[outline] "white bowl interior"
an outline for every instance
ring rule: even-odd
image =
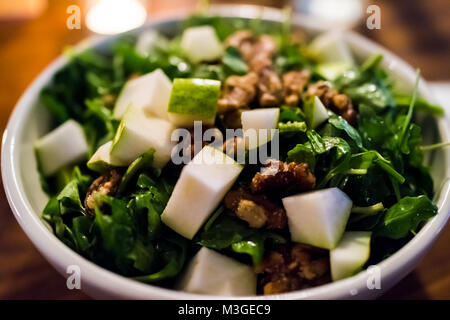
[[[206,298],[206,296],[192,295],[134,282],[95,266],[67,248],[51,233],[39,217],[47,201],[47,195],[41,190],[33,147],[34,141],[48,131],[50,117],[46,108],[38,102],[39,91],[51,80],[53,74],[66,63],[65,58],[60,58],[46,69],[27,91],[17,105],[4,136],[2,158],[2,169],[4,182],[10,203],[22,227],[38,248],[61,273],[65,273],[65,267],[70,264],[80,264],[85,275],[86,289],[94,297],[111,298]],[[373,297],[380,294],[395,283],[399,279],[407,274],[432,242],[445,223],[449,214],[448,185],[450,155],[448,150],[440,150],[433,153],[429,159],[438,194],[436,198],[440,208],[439,214],[429,222],[411,242],[397,253],[380,264],[386,275],[386,284],[382,291],[375,292],[364,289],[365,279],[365,272],[346,280],[320,287],[282,295],[279,298],[341,298],[352,297],[355,288],[360,294],[359,298]],[[362,37],[351,32],[346,34],[346,38],[357,58],[362,59],[374,53],[383,53],[385,66],[394,77],[403,84],[405,90],[411,89],[414,81],[414,70],[394,55]],[[224,16],[254,17],[256,14],[267,20],[279,21],[283,15],[278,10],[266,9],[260,12],[253,7],[241,6],[236,12],[236,7],[217,6],[213,11]],[[427,129],[426,142],[449,141],[450,134],[446,120],[422,117]],[[176,19],[152,23],[139,29],[133,33],[155,27],[171,34],[176,28]],[[294,24],[311,34],[316,33],[322,29],[303,17],[295,17]],[[116,37],[98,41],[93,47],[104,51]],[[419,93],[425,98],[434,101],[422,80]]]

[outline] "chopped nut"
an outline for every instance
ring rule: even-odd
[[[263,173],[256,173],[252,180],[251,187],[253,193],[264,193],[268,191],[278,191],[284,194],[287,194],[301,191],[312,190],[315,186],[316,179],[310,170],[308,164],[304,163],[299,163],[292,162],[288,164],[278,160],[271,159],[267,163]]]
[[[95,198],[99,195],[114,195],[116,192],[122,177],[121,173],[116,169],[111,169],[109,172],[103,175],[98,178],[92,183],[88,189],[85,200],[85,206],[88,213],[93,216],[95,207]]]
[[[298,105],[304,90],[309,81],[310,77],[310,71],[305,69],[300,71],[291,71],[283,75],[284,96],[284,100],[286,104],[293,106]]]
[[[281,80],[277,73],[269,67],[266,67],[260,71],[259,75],[258,90],[258,94],[259,104],[263,107],[272,107],[280,105],[283,99],[283,88]]]
[[[237,109],[247,107],[250,103],[255,98],[256,94],[256,87],[258,80],[258,75],[252,72],[244,76],[231,76],[226,79],[223,93],[222,98],[219,99],[218,104],[218,113],[221,114],[228,112],[233,111]]]
[[[241,219],[248,222],[249,226],[253,228],[261,228],[266,224],[267,220],[265,209],[261,206],[250,200],[242,199],[239,203],[236,211],[236,215]]]
[[[325,107],[331,110],[341,116],[346,120],[352,125],[356,123],[356,112],[350,98],[344,94],[339,94],[335,89],[331,88],[327,82],[324,81],[320,81],[316,83],[309,86],[306,94],[310,96],[317,96],[321,100]]]
[[[267,199],[267,197],[263,195],[254,195],[241,188],[239,189],[229,191],[225,197],[224,201],[226,208],[234,212],[239,217],[247,222],[251,221],[262,220],[261,216],[262,212],[260,208],[264,209],[264,214],[267,221],[260,227],[264,226],[269,229],[282,229],[286,227],[287,223],[287,218],[286,213],[283,207]],[[254,210],[246,210],[245,215],[246,219],[244,219],[237,213],[242,200],[247,200],[255,204],[250,205],[245,201],[246,209],[256,209]],[[254,215],[250,219],[249,215]]]
[[[235,129],[242,128],[242,124],[241,120],[242,112],[247,111],[250,109],[241,108],[241,109],[234,110],[226,113],[223,116],[223,121],[224,125],[228,128]]]
[[[260,286],[262,287],[264,294],[277,294],[310,287],[321,284],[329,279],[330,269],[328,251],[301,244],[293,244],[291,245],[282,245],[267,254],[262,264],[256,270],[260,275]]]

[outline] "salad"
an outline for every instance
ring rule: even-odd
[[[381,64],[383,55],[372,56],[365,61],[357,61],[339,33],[328,32],[311,39],[291,26],[288,17],[284,23],[195,15],[182,22],[178,33],[169,35],[149,30],[136,37],[125,36],[114,43],[108,54],[93,51],[71,52],[68,64],[55,75],[51,84],[42,91],[41,100],[51,113],[54,129],[36,142],[35,147],[43,188],[50,196],[42,216],[60,240],[84,257],[101,266],[137,281],[195,293],[234,296],[282,293],[316,286],[349,277],[393,254],[412,238],[438,210],[433,200],[433,182],[424,158],[422,142],[422,129],[414,120],[417,113],[443,115],[443,110],[417,96],[417,85],[412,93],[400,92]]]

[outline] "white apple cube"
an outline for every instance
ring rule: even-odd
[[[213,61],[217,60],[222,57],[223,52],[223,48],[221,43],[216,34],[215,30],[210,26],[199,26],[197,27],[191,27],[186,29],[183,33],[181,41],[181,47],[183,51],[192,62],[197,63],[203,61]]]
[[[347,231],[343,236],[337,247],[330,251],[330,263],[332,280],[335,281],[343,279],[354,275],[360,271],[369,258],[370,254],[370,250],[371,232],[357,231]]]
[[[91,158],[87,163],[87,167],[92,170],[100,173],[106,171],[112,167],[126,166],[127,164],[119,159],[112,157],[110,153],[112,145],[112,141],[109,141],[98,148],[97,150]]]
[[[305,115],[309,126],[312,129],[314,129],[318,127],[318,126],[329,119],[328,111],[321,101],[317,96],[314,96],[311,100],[306,102],[304,106]]]
[[[354,59],[352,54],[344,38],[342,33],[337,31],[332,31],[323,33],[316,37],[310,44],[307,49],[310,54],[321,63],[338,62],[344,62],[353,65],[354,63]]]
[[[273,137],[274,131],[278,124],[280,109],[278,108],[259,108],[261,109],[256,109],[242,112],[241,117],[242,128],[244,136],[244,140],[248,149],[252,149],[262,145],[270,141]]]
[[[205,146],[183,169],[161,218],[164,223],[176,232],[188,239],[192,239],[210,215],[223,199],[226,193],[232,186],[242,170],[242,166],[219,150],[209,146]]]
[[[157,69],[152,72],[131,80],[126,83],[119,96],[115,105],[113,114],[114,118],[119,119],[123,116],[128,107],[132,104],[136,107],[142,108],[149,115],[153,115],[164,119],[168,119],[167,111],[172,88],[172,84],[170,80],[161,69]]]
[[[288,223],[292,241],[307,244],[326,249],[332,249],[336,247],[344,232],[350,213],[352,206],[352,200],[343,192],[337,188],[328,188],[283,198],[282,201],[288,217]]]
[[[171,123],[166,120],[157,118],[152,118],[147,116],[142,109],[131,105],[124,115],[114,138],[111,148],[110,156],[127,165],[128,165],[151,148],[155,149],[153,165],[156,168],[161,168],[165,166],[171,157],[172,150],[175,145],[171,140],[172,133],[175,129]]]
[[[40,138],[34,145],[41,170],[44,176],[51,176],[64,167],[68,165],[77,163],[85,159],[88,154],[88,146],[83,129],[79,123],[74,120],[68,120],[58,127],[43,137]]]
[[[161,42],[163,43],[167,40],[155,30],[150,30],[140,34],[136,42],[136,44],[135,48],[138,53],[143,56],[147,56],[150,52],[157,44]]]
[[[178,284],[176,289],[192,293],[213,295],[226,296],[252,296],[256,294],[256,282],[257,278],[255,273],[251,267],[236,261],[213,250],[203,247],[199,251],[190,262],[186,270]]]

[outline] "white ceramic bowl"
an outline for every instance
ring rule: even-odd
[[[1,166],[4,184],[8,200],[17,220],[27,235],[42,254],[61,274],[67,276],[66,271],[69,265],[80,266],[82,290],[95,298],[130,299],[224,299],[219,297],[191,294],[162,288],[133,281],[95,265],[73,251],[58,240],[40,218],[40,214],[47,200],[40,187],[32,145],[34,141],[48,131],[49,115],[45,108],[38,102],[39,93],[50,81],[53,75],[67,62],[64,57],[60,57],[40,74],[20,99],[13,112],[3,137]],[[444,226],[450,213],[450,185],[448,177],[450,176],[450,152],[440,150],[431,157],[433,174],[439,194],[436,198],[440,212],[424,226],[417,236],[395,254],[377,265],[381,273],[381,289],[368,289],[367,282],[369,274],[365,271],[351,278],[310,289],[269,297],[277,299],[339,299],[356,298],[360,299],[375,298],[388,289],[410,272],[429,249]],[[361,59],[375,53],[383,53],[385,66],[393,76],[401,82],[404,88],[411,88],[415,77],[413,69],[396,56],[370,41],[349,31],[345,36],[355,55]],[[210,9],[217,15],[250,18],[260,17],[265,20],[280,21],[283,15],[279,10],[246,6],[216,6]],[[450,141],[449,126],[445,119],[434,119],[424,127],[429,140]],[[134,31],[133,33],[152,28],[163,30],[175,30],[177,21],[185,17],[185,14],[174,18],[156,21]],[[313,22],[304,17],[296,16],[293,21],[294,25],[313,35],[323,30]],[[109,37],[88,45],[104,51],[116,37]],[[420,94],[427,99],[434,101],[422,80],[420,87]],[[258,296],[249,299],[267,299],[268,297]]]

